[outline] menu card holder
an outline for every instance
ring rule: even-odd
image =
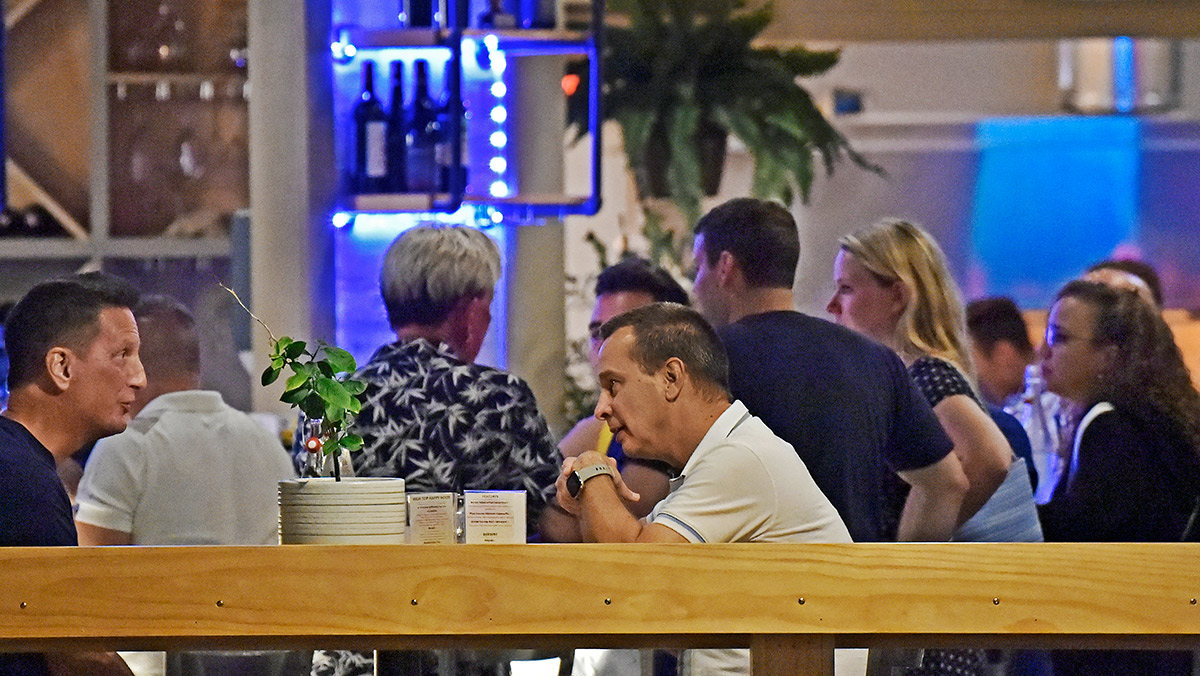
[[[522,491],[465,491],[465,541],[469,544],[522,544],[526,542],[526,493]]]

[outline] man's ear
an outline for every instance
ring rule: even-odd
[[[664,396],[668,401],[673,402],[677,400],[682,392],[683,384],[686,374],[686,370],[681,360],[675,356],[666,361],[659,371],[663,388],[663,392]]]
[[[47,352],[45,361],[48,374],[55,387],[61,390],[65,390],[69,387],[72,376],[75,356],[70,349],[60,346],[52,348]]]
[[[715,270],[717,277],[720,286],[725,287],[729,286],[742,276],[740,265],[732,253],[726,250],[720,253],[716,262]]]

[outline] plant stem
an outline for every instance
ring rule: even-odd
[[[267,331],[272,346],[278,342],[269,327],[249,309],[235,291],[217,280],[217,284],[232,295],[241,307],[261,326]]]

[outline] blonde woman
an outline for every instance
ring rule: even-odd
[[[921,228],[903,220],[885,220],[839,239],[840,249],[834,264],[835,292],[827,307],[837,322],[889,346],[898,353],[950,438],[971,485],[959,513],[960,526],[953,539],[960,541],[1042,541],[1027,468],[1015,455],[975,390],[962,298],[947,268],[944,254],[933,238]],[[959,674],[982,670],[980,651],[927,651],[922,674]],[[903,499],[902,492],[891,501]]]

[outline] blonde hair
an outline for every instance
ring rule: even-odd
[[[922,228],[910,222],[897,219],[886,219],[839,239],[840,248],[850,254],[882,282],[903,284],[908,293],[908,302],[894,329],[893,346],[907,362],[925,355],[948,360],[973,380],[974,372],[967,341],[965,311],[960,292],[949,271],[944,254],[935,240]]]

